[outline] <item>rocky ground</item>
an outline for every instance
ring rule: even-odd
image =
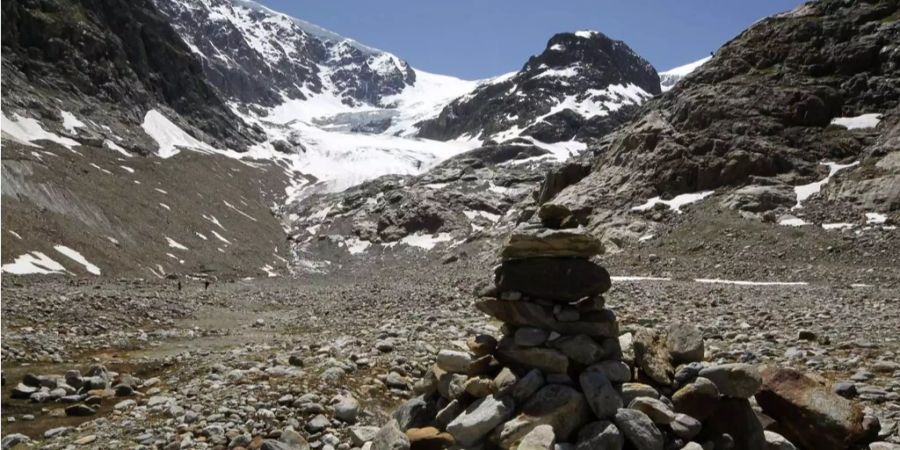
[[[463,347],[465,338],[478,333],[498,334],[498,324],[472,307],[475,287],[489,279],[490,259],[463,258],[449,265],[416,258],[387,266],[345,265],[342,270],[325,275],[215,282],[207,291],[201,282],[184,279],[180,292],[175,281],[37,279],[3,276],[3,434],[7,444],[17,432],[29,437],[36,448],[64,448],[81,443],[86,448],[213,448],[225,445],[260,448],[263,438],[284,435],[287,442],[295,429],[316,448],[354,448],[371,437],[393,408],[412,395],[411,386],[432,364],[438,348]],[[638,325],[662,327],[677,321],[698,324],[706,341],[709,362],[775,362],[819,374],[851,394],[881,418],[883,440],[900,442],[900,344],[896,331],[900,318],[896,273],[885,269],[891,256],[869,255],[870,280],[864,279],[863,262],[839,255],[819,265],[801,263],[795,254],[779,271],[766,271],[769,262],[756,258],[757,271],[743,270],[740,255],[727,256],[729,238],[708,241],[697,252],[718,253],[720,258],[696,258],[672,249],[704,236],[678,228],[646,249],[602,258],[613,275],[674,275],[654,270],[679,266],[673,281],[628,281],[615,278],[606,305],[617,313],[623,333]],[[756,286],[697,283],[689,275],[699,279],[743,275],[745,279],[809,279],[810,285]],[[47,386],[41,403],[11,398],[15,389],[40,391],[27,385]],[[59,379],[72,369],[81,372],[68,374],[71,384],[98,383],[81,396],[68,391]],[[839,264],[853,275],[830,282]]]

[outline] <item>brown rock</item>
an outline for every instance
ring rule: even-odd
[[[511,234],[508,242],[501,252],[501,256],[505,259],[512,259],[546,257],[572,257],[589,258],[603,253],[604,249],[600,241],[585,230],[577,229],[554,230],[538,226],[529,226],[525,225],[515,229]]]
[[[412,428],[407,430],[406,434],[410,444],[410,450],[442,450],[452,446],[455,442],[453,438],[449,433],[443,432],[434,427],[425,427],[423,428]]]
[[[879,427],[877,421],[866,420],[861,406],[835,394],[822,385],[795,369],[767,366],[761,372],[763,384],[756,396],[757,403],[762,407],[764,413],[774,419],[778,425],[778,432],[798,447],[809,448],[839,448],[858,447],[875,440]]]
[[[593,337],[616,337],[618,333],[618,325],[614,313],[609,309],[581,314],[578,321],[570,322],[560,322],[554,317],[552,309],[535,303],[522,301],[513,302],[490,299],[482,299],[475,304],[476,308],[502,322],[517,326],[532,326],[568,335],[583,334]]]
[[[485,356],[493,353],[497,345],[497,341],[493,336],[487,335],[475,335],[477,336],[472,336],[467,339],[467,346],[472,353],[477,356]]]
[[[672,398],[675,412],[686,414],[699,420],[704,420],[710,416],[718,407],[719,399],[719,393],[714,383],[707,379],[700,377],[693,382],[676,391]]]
[[[497,390],[493,380],[486,378],[469,378],[465,384],[465,391],[470,395],[477,398],[485,397],[489,395],[494,394]]]

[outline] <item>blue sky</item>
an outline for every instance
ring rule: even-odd
[[[519,69],[530,55],[542,52],[549,37],[558,32],[592,29],[624,41],[661,71],[702,58],[757,20],[771,14],[791,9],[803,2],[783,0],[748,1],[744,0],[639,0],[635,1],[581,0],[552,1],[530,0],[257,0],[271,8],[308,21],[371,46],[394,53],[419,69],[469,79],[485,78]]]

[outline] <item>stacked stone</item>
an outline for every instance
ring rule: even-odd
[[[579,229],[549,229],[525,227],[517,229],[502,252],[503,261],[494,271],[494,287],[480,297],[475,307],[503,323],[500,340],[485,334],[468,338],[467,349],[441,349],[431,370],[415,387],[419,396],[405,403],[364,449],[385,450],[478,449],[527,450],[596,450],[632,448],[640,450],[687,449],[794,449],[790,441],[772,430],[778,430],[806,448],[843,448],[856,446],[873,438],[873,424],[866,424],[860,408],[810,382],[805,375],[786,374],[783,369],[760,369],[750,364],[710,364],[703,362],[705,350],[701,332],[691,324],[676,324],[664,330],[636,327],[633,332],[620,335],[615,315],[605,307],[602,294],[610,288],[609,273],[590,259],[604,250],[596,239]],[[755,394],[764,411],[750,401]],[[821,411],[824,402],[831,410]],[[798,385],[809,392],[798,392]]]

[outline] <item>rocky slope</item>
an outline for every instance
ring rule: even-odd
[[[290,180],[283,167],[266,160],[251,163],[241,160],[246,149],[264,137],[261,129],[249,126],[235,114],[205,77],[199,61],[152,2],[103,0],[26,2],[3,2],[3,222],[2,269],[5,283],[15,275],[164,277],[174,273],[218,277],[255,276],[287,272],[287,254],[282,227],[271,212],[273,205],[282,203]]]
[[[618,245],[652,233],[653,223],[663,220],[675,208],[715,193],[714,199],[749,216],[789,224],[848,222],[859,231],[870,223],[881,224],[897,211],[896,140],[900,86],[898,4],[892,1],[847,3],[825,1],[803,5],[796,10],[759,21],[718,50],[713,57],[664,94],[642,106],[640,117],[613,133],[595,147],[591,173],[540,207],[543,215],[555,220],[572,216]],[[815,195],[824,186],[824,195]]]
[[[108,140],[130,151],[144,155],[154,153],[160,147],[140,129],[148,110],[163,109],[171,119],[203,141],[240,150],[262,138],[260,130],[248,127],[231,111],[204,77],[201,66],[167,21],[150,1],[84,0],[62,0],[50,2],[32,2],[13,0],[3,3],[3,108],[5,117],[12,118],[16,115],[39,120],[51,131],[70,136],[83,144],[99,145]],[[81,127],[72,127],[66,116],[80,118]]]
[[[518,136],[530,136],[547,143],[603,136],[627,119],[635,106],[660,91],[659,78],[651,65],[632,51],[626,44],[594,31],[581,31],[573,33],[563,33],[553,36],[542,53],[529,59],[520,71],[482,84],[471,93],[452,102],[436,117],[418,124],[420,136],[446,140],[464,136],[485,141],[501,141]]]

